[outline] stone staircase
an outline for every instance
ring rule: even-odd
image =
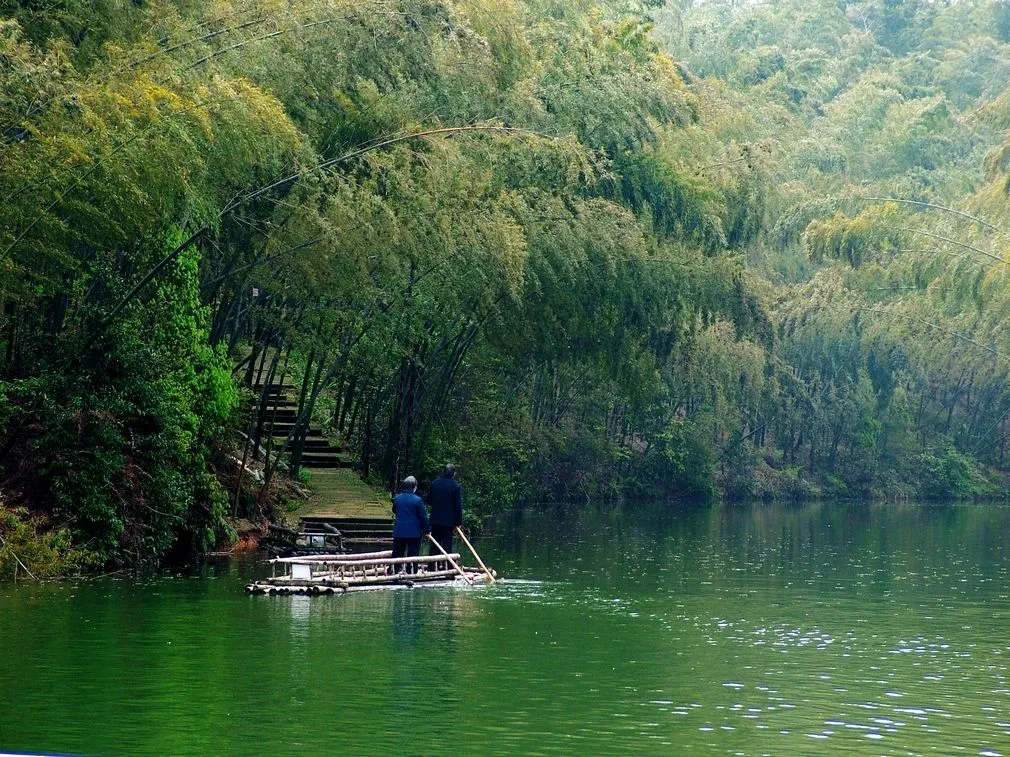
[[[297,401],[291,397],[296,388],[289,384],[274,384],[268,386],[266,390],[267,407],[265,416],[271,432],[275,448],[279,448],[294,427],[297,417]],[[328,469],[353,467],[347,448],[333,446],[319,427],[309,426],[304,442],[301,463],[301,467]],[[253,387],[259,392],[262,387]]]
[[[308,485],[311,495],[290,517],[299,521],[298,532],[329,531],[329,526],[339,529],[342,544],[353,549],[358,544],[391,543],[392,519],[388,497],[375,491],[362,481],[352,469],[352,459],[346,447],[333,445],[320,428],[311,425],[306,434],[300,466],[309,470]],[[266,389],[266,423],[271,424],[272,437],[275,449],[279,449],[297,420],[297,388],[289,383],[269,384]],[[261,385],[253,390],[263,390]]]
[[[307,514],[300,519],[301,531],[306,532],[323,534],[327,532],[326,526],[330,526],[339,531],[341,545],[353,549],[356,545],[365,544],[375,545],[392,543],[391,533],[392,527],[391,520],[387,518],[351,518],[330,514]]]

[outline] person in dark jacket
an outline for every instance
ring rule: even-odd
[[[455,480],[456,471],[452,464],[446,464],[441,475],[431,483],[428,495],[432,536],[447,553],[453,553],[453,535],[455,527],[462,525],[462,497],[460,484]]]
[[[422,535],[430,533],[430,525],[423,500],[416,494],[417,482],[413,476],[409,476],[402,482],[401,491],[393,498],[392,507],[394,517],[392,557],[396,558],[401,557],[414,557],[419,555]],[[417,563],[407,563],[407,573],[417,572]],[[399,565],[394,572],[400,572]]]

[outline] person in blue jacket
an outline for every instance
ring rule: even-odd
[[[453,552],[453,538],[454,528],[462,526],[462,497],[460,484],[455,479],[456,472],[453,464],[446,464],[440,477],[431,482],[427,500],[430,512],[431,532],[432,536],[448,554]]]
[[[414,557],[419,555],[422,536],[431,532],[423,500],[416,494],[417,482],[413,476],[409,476],[402,481],[401,491],[393,498],[392,508],[395,518],[393,530],[393,543],[392,554],[393,558],[404,557]],[[417,563],[407,563],[407,573],[417,572]],[[395,572],[401,572],[398,565]]]

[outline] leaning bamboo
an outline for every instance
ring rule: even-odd
[[[435,545],[438,550],[450,563],[459,573],[460,576],[469,584],[473,583],[471,577],[467,575],[453,558],[453,556],[446,552],[438,542],[428,532],[427,536],[430,542]],[[456,558],[458,558],[459,554],[455,554]]]
[[[361,553],[331,554],[310,555],[281,558],[274,558],[269,561],[272,563],[316,562],[341,562],[354,560],[390,558],[392,555],[392,550],[386,550],[377,552]]]
[[[13,556],[18,565],[34,580],[36,580],[36,578],[13,550],[10,550],[2,536],[0,536],[0,545]],[[16,568],[15,570],[15,582],[16,580]]]
[[[492,573],[487,567],[475,549],[465,535],[460,526],[456,526],[455,530],[472,553],[479,565],[487,575],[491,583],[495,583],[495,578]]]
[[[429,555],[420,556],[392,558],[394,557],[382,557],[352,560],[320,560],[314,556],[310,556],[298,558],[285,558],[283,562],[303,564],[319,564],[336,567],[359,567],[363,565],[395,565],[409,562],[424,563],[438,562],[445,558],[435,555]],[[459,561],[461,554],[453,552],[450,556]]]

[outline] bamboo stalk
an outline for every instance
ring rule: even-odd
[[[358,560],[362,560],[391,558],[392,554],[391,550],[363,553],[332,554],[308,555],[299,557],[277,558],[270,559],[270,562],[275,563],[314,562],[348,562]]]
[[[462,569],[449,553],[447,553],[437,541],[428,532],[427,536],[430,542],[435,545],[438,550],[450,563],[459,573],[467,583],[472,585],[473,581]],[[459,556],[457,553],[456,555],[457,559]]]
[[[441,557],[434,555],[394,558],[389,556],[391,552],[377,553],[385,556],[369,557],[362,559],[334,559],[335,556],[312,556],[285,558],[275,558],[272,562],[279,563],[320,564],[347,567],[369,565],[393,565],[411,562],[428,563],[440,561]],[[450,558],[460,559],[460,553],[451,553]],[[323,557],[327,559],[319,559]]]
[[[311,580],[334,578],[342,578],[346,576],[353,578],[375,576],[393,576],[389,569],[401,564],[417,564],[419,560],[412,558],[400,558],[400,562],[367,563],[362,565],[338,563],[331,564],[334,569],[321,572],[313,572]],[[431,556],[425,562],[428,568],[414,575],[430,576],[441,571],[431,569],[436,561],[441,562],[443,558],[436,556]],[[464,571],[475,573],[483,577],[483,573],[477,568],[472,569],[462,566]],[[285,576],[286,580],[300,580]],[[453,553],[454,557],[458,556]]]
[[[491,572],[487,567],[468,539],[465,535],[460,526],[456,526],[455,530],[474,556],[479,565],[487,575],[491,583],[495,583],[495,578]]]
[[[286,582],[295,582],[307,580],[315,582],[320,580],[353,578],[351,579],[374,577],[391,577],[396,574],[389,572],[390,565],[382,565],[374,567],[367,567],[352,569],[348,573],[342,565],[335,570],[317,573],[313,573],[311,579],[295,579],[288,575],[280,578]],[[476,567],[460,566],[464,572],[469,575],[479,577],[483,580],[488,576],[485,572]],[[420,571],[413,575],[424,577],[441,574],[442,570],[427,569]],[[443,558],[436,556],[440,562]],[[456,571],[452,570],[453,575]]]

